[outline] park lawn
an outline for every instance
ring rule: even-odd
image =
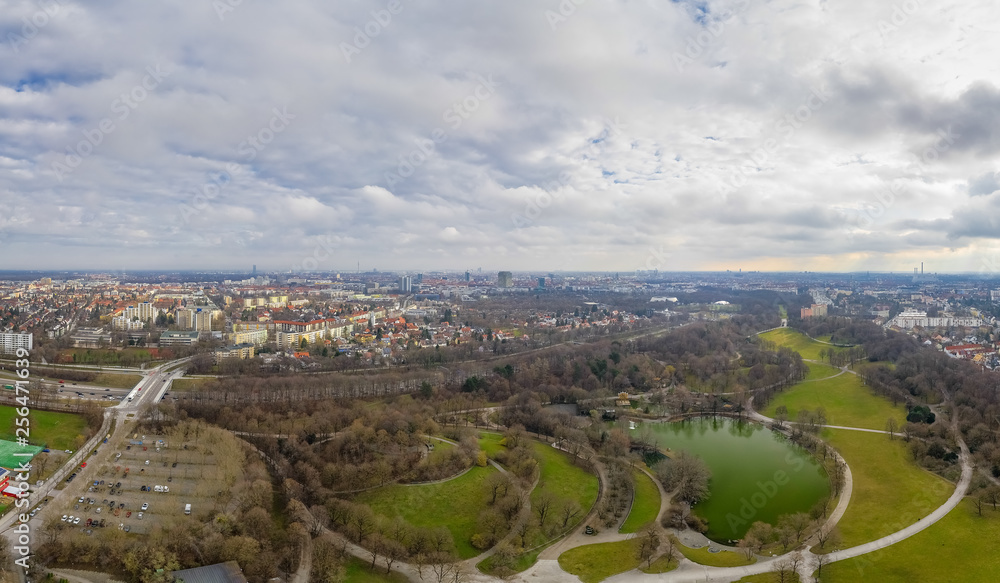
[[[764,415],[774,417],[777,407],[784,405],[788,410],[788,421],[796,421],[798,412],[803,409],[814,410],[821,406],[825,409],[827,424],[879,430],[884,430],[890,417],[896,420],[897,427],[901,427],[905,422],[905,409],[901,406],[894,406],[886,400],[873,394],[856,374],[845,374],[826,380],[800,383],[775,396],[764,411]]]
[[[397,572],[386,574],[384,567],[384,563],[380,560],[376,565],[375,570],[370,569],[370,563],[362,560],[356,557],[349,557],[345,563],[345,570],[343,583],[408,583],[408,578]]]
[[[825,359],[820,357],[820,350],[828,352],[831,350],[840,351],[844,349],[814,341],[804,334],[796,330],[789,328],[782,328],[759,335],[762,338],[775,343],[779,346],[783,346],[791,349],[799,353],[803,359],[820,361]]]
[[[481,432],[479,435],[479,446],[481,450],[485,451],[489,459],[496,459],[497,454],[504,450],[505,446],[501,443],[504,437],[500,434],[487,432]]]
[[[358,494],[356,502],[367,504],[377,513],[389,517],[399,516],[411,524],[421,527],[445,526],[450,531],[454,539],[456,550],[460,558],[468,559],[481,553],[471,545],[470,539],[476,531],[477,519],[487,502],[484,482],[489,475],[497,470],[491,466],[483,467],[474,466],[470,471],[452,480],[431,484],[406,486],[397,484]]]
[[[540,473],[538,484],[530,496],[533,504],[544,491],[554,495],[557,501],[574,500],[579,503],[581,511],[577,518],[569,523],[568,528],[575,526],[587,515],[597,499],[599,488],[599,481],[597,476],[581,468],[573,463],[568,455],[546,443],[533,442],[535,456],[539,463]]]
[[[769,572],[745,577],[737,581],[737,583],[776,583],[778,580],[778,574],[774,572]],[[800,579],[797,573],[789,573],[785,579],[785,583],[799,583]]]
[[[835,367],[828,365],[816,363],[806,363],[809,371],[804,381],[814,381],[831,377],[841,373],[841,370]]]
[[[169,391],[188,391],[201,389],[206,384],[216,379],[213,378],[179,378],[171,382]]]
[[[656,559],[647,567],[639,568],[643,573],[650,574],[659,574],[668,572],[674,570],[679,566],[679,562],[676,558],[668,559],[666,555],[662,555]]]
[[[561,554],[558,559],[558,563],[563,570],[579,577],[583,583],[597,583],[611,576],[635,569],[640,565],[640,559],[638,553],[641,541],[637,539],[588,545],[573,548]]]
[[[87,422],[82,416],[69,413],[48,411],[32,409],[29,416],[29,442],[58,450],[70,449],[75,451],[87,436]],[[16,408],[8,406],[0,406],[0,438],[16,442],[15,429]]]
[[[919,467],[911,461],[907,445],[900,437],[891,441],[887,435],[845,430],[825,429],[822,435],[829,444],[836,448],[850,467],[853,478],[853,490],[848,507],[838,526],[842,537],[840,548],[847,548],[876,540],[912,524],[945,502],[954,489],[954,485],[940,477]]]
[[[633,478],[635,486],[635,493],[631,509],[628,516],[619,531],[623,533],[636,533],[645,525],[655,521],[659,513],[661,501],[659,489],[649,476],[640,470],[633,470]]]
[[[422,463],[427,465],[431,465],[439,463],[445,458],[449,451],[455,448],[455,445],[449,441],[445,441],[438,439],[429,439],[429,443],[433,444],[434,448],[426,457]]]
[[[907,539],[878,552],[823,566],[821,583],[855,582],[862,579],[884,583],[908,583],[914,581],[925,583],[942,583],[960,580],[964,583],[990,583],[996,581],[1000,568],[1000,554],[996,553],[996,542],[1000,537],[1000,513],[985,505],[982,517],[978,516],[971,501],[966,499],[937,523]]]
[[[756,562],[756,557],[749,560],[742,554],[730,551],[721,551],[717,553],[709,553],[708,546],[696,549],[689,548],[678,542],[676,544],[677,550],[688,559],[694,562],[702,565],[720,567],[734,567],[750,565]]]

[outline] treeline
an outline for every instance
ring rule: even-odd
[[[228,483],[207,521],[201,521],[192,516],[157,523],[148,534],[141,537],[126,533],[111,525],[105,528],[95,528],[90,536],[63,522],[55,514],[48,518],[38,533],[32,564],[42,569],[51,565],[88,566],[132,582],[162,581],[163,572],[236,560],[251,583],[263,583],[275,577],[284,577],[298,569],[301,556],[309,537],[308,527],[293,516],[286,524],[273,520],[272,511],[276,497],[281,498],[281,492],[275,492],[266,468],[257,456],[246,453],[246,446],[223,430],[192,421],[173,426],[170,442],[180,443],[185,435],[192,436],[216,458],[215,477]],[[153,426],[145,425],[136,429],[148,430]]]

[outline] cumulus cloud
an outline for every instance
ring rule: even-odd
[[[949,253],[949,269],[977,269],[976,255],[1000,237],[989,216],[996,216],[997,175],[990,170],[1000,146],[1000,93],[991,64],[1000,42],[988,27],[1000,14],[989,0],[944,7],[923,3],[914,11],[896,14],[892,6],[854,0],[844,3],[719,1],[567,3],[521,0],[465,4],[403,1],[392,13],[384,0],[343,3],[89,3],[13,1],[0,13],[0,257],[7,268],[223,268],[255,263],[262,268],[288,269],[323,243],[335,247],[318,269],[393,268],[635,269],[792,268],[892,269],[913,256]]]

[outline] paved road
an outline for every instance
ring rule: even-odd
[[[60,490],[55,490],[73,471],[77,471],[77,485],[91,481],[98,464],[91,464],[83,469],[79,469],[80,464],[88,459],[92,451],[100,447],[114,420],[116,430],[120,430],[130,416],[134,416],[146,406],[156,403],[167,389],[171,381],[183,373],[179,371],[164,371],[189,359],[185,358],[165,363],[149,371],[145,371],[142,379],[128,394],[125,400],[116,405],[105,410],[102,426],[88,442],[74,453],[67,462],[45,481],[43,485],[33,487],[30,499],[33,507],[47,496],[53,497],[46,505],[29,523],[33,539],[48,515],[61,512],[65,499],[74,497],[79,492],[78,488],[70,486]],[[12,546],[16,545],[17,534],[13,529],[20,513],[11,509],[0,521],[0,532],[11,540]],[[24,573],[18,568],[17,572],[21,577]]]

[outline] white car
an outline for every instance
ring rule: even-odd
[[[80,523],[81,519],[80,517],[76,517],[73,522],[74,525]]]
[[[147,503],[143,503],[141,507],[141,510],[144,511],[148,510],[149,504]]]
[[[169,486],[163,486],[163,492],[165,493],[169,493]]]
[[[67,521],[68,517],[67,515],[62,515],[61,520],[65,522]]]
[[[143,513],[141,512],[139,512],[137,517],[139,521],[143,519]]]
[[[67,522],[69,523],[72,523],[75,517],[72,515],[71,515],[67,518]]]

